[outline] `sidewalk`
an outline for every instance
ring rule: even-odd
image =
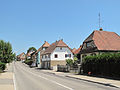
[[[7,66],[7,67],[4,73],[0,73],[0,90],[14,90],[13,77],[13,68],[12,63],[8,65]]]
[[[115,80],[103,78],[96,77],[81,75],[76,75],[71,73],[57,72],[50,70],[40,70],[48,73],[51,73],[57,75],[63,76],[67,77],[81,80],[94,83],[101,84],[107,86],[113,87],[120,88],[120,80]]]

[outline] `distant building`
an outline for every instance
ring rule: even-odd
[[[22,53],[21,54],[17,56],[17,60],[21,61],[24,60],[25,60],[26,56],[25,58],[25,53],[24,52]]]
[[[31,59],[32,61],[32,55],[36,52],[34,51],[29,51],[26,55],[26,59]]]
[[[86,56],[93,55],[91,56],[95,55],[107,52],[116,52],[120,51],[120,36],[114,32],[103,31],[102,28],[98,31],[98,30],[93,31],[92,34],[91,34],[87,37],[83,43],[80,51],[79,54],[81,58],[81,60]]]
[[[50,45],[46,40],[45,43],[38,49],[34,55],[34,58],[36,66],[40,68],[42,67],[42,56],[41,55]]]
[[[74,48],[72,49],[71,49],[74,55],[76,53],[74,52],[78,49]]]
[[[61,65],[66,65],[66,59],[73,59],[73,55],[72,50],[67,46],[69,45],[67,45],[62,41],[64,40],[60,40],[58,41],[57,41],[51,44],[42,54],[42,64],[43,68],[47,68],[51,69],[54,67],[52,66]]]
[[[81,45],[78,49],[74,48],[75,49],[72,49],[73,54],[75,55],[79,53],[81,49],[82,46]]]

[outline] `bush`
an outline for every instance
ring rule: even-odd
[[[32,65],[33,61],[34,60],[25,60],[25,62],[24,60],[25,64],[30,65]]]
[[[1,71],[5,70],[6,66],[6,64],[1,62],[0,63],[0,70],[3,70]]]
[[[120,53],[104,53],[104,54],[93,56],[88,56],[84,58],[82,64],[84,74],[85,73],[92,72],[92,74],[96,75],[100,75],[111,76],[120,77],[120,70],[119,72],[120,68]]]
[[[73,65],[73,60],[71,59],[66,59],[67,66],[68,65],[70,66]]]

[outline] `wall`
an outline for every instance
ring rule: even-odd
[[[67,48],[69,47],[62,47],[62,50],[60,50],[60,47],[57,47],[51,54],[51,60],[64,60],[69,59],[69,57],[65,58],[65,54],[71,54],[71,59],[73,59],[73,55],[72,52]],[[58,55],[58,58],[54,58],[55,53],[56,54]]]
[[[48,57],[48,54],[44,55],[43,56],[42,61],[50,61],[52,59]],[[50,54],[50,56],[51,56],[51,55]]]

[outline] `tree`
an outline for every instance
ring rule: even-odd
[[[8,42],[6,42],[2,40],[0,40],[0,61],[4,63],[8,63],[14,60],[15,55],[13,54],[12,49],[12,45]]]
[[[28,53],[32,51],[36,51],[35,52],[37,51],[35,47],[31,47],[27,50],[27,54]]]
[[[73,60],[71,59],[66,59],[67,66],[68,65],[70,66],[73,65]]]

